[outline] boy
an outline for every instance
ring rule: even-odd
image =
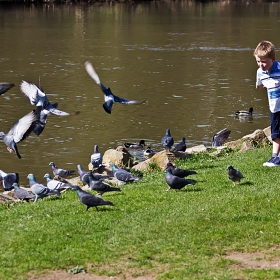
[[[280,166],[280,105],[280,64],[275,58],[275,46],[271,42],[267,41],[263,41],[259,43],[254,52],[254,55],[259,68],[257,71],[256,88],[266,88],[267,90],[270,112],[270,116],[271,136],[273,144],[272,157],[266,162],[262,165],[270,167]]]

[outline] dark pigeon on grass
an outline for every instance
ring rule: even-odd
[[[91,172],[88,172],[88,176],[90,181],[89,186],[91,189],[97,191],[97,194],[101,196],[106,192],[119,191],[117,192],[121,191],[121,189],[116,187],[113,187],[108,184],[103,182],[103,180],[100,180],[96,179],[93,177]]]
[[[51,104],[47,97],[47,96],[41,86],[40,82],[39,80],[39,85],[38,87],[33,83],[25,81],[21,81],[20,85],[20,89],[24,96],[30,100],[31,105],[35,105],[36,107],[40,107],[41,109],[45,109],[49,111],[52,114],[60,116],[65,116],[69,115],[69,113],[62,111],[58,110],[57,108],[58,104],[57,103]]]
[[[14,193],[15,197],[21,200],[28,201],[31,199],[35,199],[35,195],[30,193],[26,190],[22,188],[19,185],[18,187],[18,183],[13,183]]]
[[[169,152],[174,143],[174,140],[172,136],[171,135],[169,127],[166,131],[166,134],[162,137],[161,142],[162,145],[165,150]]]
[[[16,85],[12,83],[2,82],[0,82],[0,95],[4,94],[6,92],[11,88]]]
[[[19,183],[19,174],[17,173],[7,173],[2,170],[0,170],[0,183],[2,180],[3,187],[5,191],[9,191],[13,189],[13,184],[15,183]]]
[[[145,101],[128,100],[117,96],[112,93],[110,88],[105,87],[100,81],[99,77],[96,72],[92,65],[88,60],[86,63],[85,61],[85,68],[90,77],[99,85],[104,94],[104,99],[105,101],[103,105],[104,110],[109,114],[111,114],[112,108],[115,102],[122,104],[129,105],[137,105],[145,103]]]
[[[188,177],[186,176],[197,174],[197,173],[198,172],[189,170],[181,169],[176,167],[170,162],[166,164],[168,165],[167,166],[166,171],[168,171],[173,175],[181,178]]]
[[[235,186],[236,182],[239,184],[240,184],[241,179],[245,177],[243,175],[239,170],[232,168],[234,167],[230,165],[229,164],[227,168],[228,170],[228,178],[232,181]]]
[[[0,132],[0,135],[2,138],[7,147],[7,149],[10,153],[15,152],[18,158],[20,159],[21,157],[18,150],[17,144],[27,138],[30,134],[35,126],[36,122],[39,120],[40,110],[41,109],[38,109],[30,112],[15,122],[11,127],[8,133]]]
[[[39,199],[37,198],[41,198],[43,199],[45,197],[54,195],[61,196],[61,193],[57,190],[52,190],[41,184],[37,182],[34,175],[32,174],[28,174],[27,178],[29,179],[29,185],[33,194],[35,194],[35,198],[34,202],[35,202]]]
[[[80,164],[78,164],[77,167],[78,173],[80,177],[80,178],[84,185],[89,185],[90,182],[89,177],[88,171],[84,170]],[[91,172],[90,172],[94,178],[94,179],[99,180],[104,179],[102,175],[95,174]]]
[[[178,152],[180,151],[185,152],[186,148],[185,137],[182,137],[181,141],[177,144],[175,146],[172,150],[174,152]]]
[[[223,129],[218,132],[212,137],[211,144],[213,148],[220,147],[218,146],[223,146],[226,141],[228,138],[231,132],[231,131],[226,128]]]
[[[196,183],[196,181],[194,180],[181,178],[173,175],[168,171],[170,170],[166,170],[166,174],[165,178],[166,182],[168,185],[169,186],[167,190],[165,191],[169,191],[171,189],[175,189],[179,190],[183,188],[187,185],[195,185]]]
[[[67,178],[65,177],[71,176],[75,174],[75,170],[68,170],[60,168],[57,167],[54,162],[50,162],[49,165],[50,166],[52,167],[52,171],[54,176],[58,176],[62,178]]]
[[[104,200],[102,198],[95,196],[94,195],[83,190],[78,186],[74,186],[73,185],[72,190],[75,190],[77,194],[79,199],[82,203],[86,205],[86,207],[85,211],[86,211],[91,207],[95,207],[98,212],[98,206],[108,205],[110,206],[114,206],[114,204],[112,202]]]
[[[110,166],[112,169],[114,177],[118,180],[119,185],[126,184],[124,183],[131,182],[141,180],[142,180],[142,178],[135,175],[129,172],[124,169],[120,168],[118,168],[115,164],[111,163]]]

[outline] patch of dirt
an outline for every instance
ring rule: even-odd
[[[280,256],[275,256],[274,257],[273,252],[278,251],[280,250],[280,246],[276,246],[268,250],[259,252],[252,253],[240,252],[233,252],[229,253],[226,257],[223,258],[227,259],[234,260],[238,262],[238,266],[242,268],[261,269],[276,269],[280,268]]]
[[[57,270],[47,274],[37,276],[29,274],[28,279],[29,280],[125,280],[153,280],[157,279],[152,276],[148,275],[146,275],[137,277],[127,276],[122,276],[121,278],[113,276],[100,276],[88,273],[82,274],[84,273],[72,274],[71,274],[66,271],[61,270]]]

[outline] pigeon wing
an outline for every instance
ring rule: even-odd
[[[92,65],[89,61],[86,61],[84,64],[86,70],[90,77],[98,84],[100,84],[100,80],[99,77],[96,72]]]
[[[114,101],[122,104],[129,105],[136,105],[145,103],[145,99],[144,101],[131,100],[125,99],[121,97],[119,97],[115,95],[114,96]]]
[[[17,143],[25,139],[30,134],[33,129],[35,125],[35,122],[38,121],[38,115],[33,111],[30,112],[23,117],[19,119],[19,120],[15,122],[8,133],[9,136],[13,135],[14,142]]]
[[[15,86],[15,84],[3,82],[1,82],[0,85],[0,95],[4,94],[4,93],[14,86]]]
[[[23,81],[20,84],[20,89],[26,98],[27,97],[32,105],[41,106],[43,106],[43,99],[47,98],[44,92],[43,92],[34,84],[29,82]]]

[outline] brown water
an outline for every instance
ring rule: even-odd
[[[22,79],[36,83],[40,75],[42,85],[51,102],[58,101],[60,109],[69,112],[80,111],[80,115],[65,117],[50,116],[45,130],[40,137],[33,135],[17,145],[23,158],[19,160],[15,154],[9,154],[1,140],[0,156],[1,160],[0,168],[6,172],[19,171],[22,185],[27,183],[26,175],[33,172],[39,181],[44,182],[43,175],[52,169],[47,165],[52,160],[60,167],[76,169],[77,164],[87,167],[94,145],[98,144],[102,153],[107,149],[127,142],[143,139],[157,151],[162,149],[160,141],[167,127],[171,129],[171,133],[177,143],[185,135],[189,147],[195,144],[209,145],[213,134],[226,127],[232,130],[229,140],[235,140],[258,129],[269,126],[269,116],[266,91],[255,91],[255,78],[257,66],[252,53],[258,42],[265,39],[273,41],[276,47],[280,48],[280,39],[275,35],[280,34],[279,14],[280,4],[262,4],[212,3],[206,4],[186,2],[154,2],[150,3],[105,4],[25,5],[0,5],[0,35],[1,41],[0,72],[0,81],[16,83],[15,87],[1,97],[0,110],[1,130],[7,132],[12,124],[19,118],[33,109],[26,98],[20,93],[18,85]],[[85,71],[84,64],[87,59],[91,61],[105,86],[110,86],[114,94],[130,99],[147,100],[146,104],[137,106],[126,106],[115,103],[111,116],[102,111],[103,93]],[[241,121],[235,118],[234,111],[247,108],[254,107],[254,116],[252,120]]]

